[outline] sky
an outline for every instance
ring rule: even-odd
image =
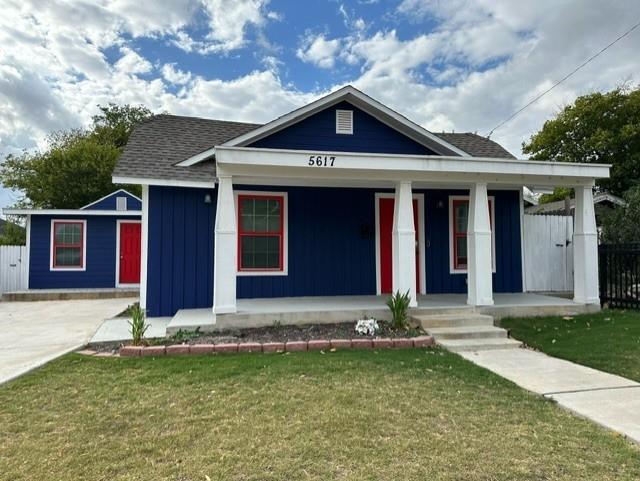
[[[1,0],[0,33],[0,159],[11,153],[46,148],[46,135],[53,131],[87,126],[100,104],[145,104],[151,111],[248,122],[267,122],[349,83],[430,130],[487,133],[500,122],[640,20],[640,2],[628,0],[546,0],[526,1],[500,0],[279,0],[167,0],[154,2],[137,0]],[[517,156],[521,156],[521,145],[550,118],[579,95],[611,89],[623,84],[638,85],[640,72],[640,32],[639,28],[491,136]],[[0,207],[11,205],[21,196],[0,186]]]

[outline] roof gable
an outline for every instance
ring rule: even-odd
[[[106,210],[113,211],[117,210],[117,198],[124,197],[127,199],[125,211],[140,211],[142,207],[141,203],[141,199],[134,195],[123,189],[120,189],[80,208],[80,210]]]
[[[418,155],[438,155],[438,153],[377,119],[377,118],[347,101],[341,101],[284,128],[276,131],[248,145],[248,147],[299,150],[336,151]],[[353,134],[342,134],[336,132],[336,113],[339,110],[353,111]]]

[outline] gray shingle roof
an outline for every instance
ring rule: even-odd
[[[261,124],[254,124],[206,119],[162,114],[155,116],[136,127],[119,159],[113,174],[116,177],[128,177],[133,178],[208,182],[214,180],[216,171],[215,161],[205,161],[189,167],[181,167],[174,164],[257,128]],[[439,137],[473,156],[481,157],[514,158],[509,152],[492,140],[470,133],[433,133]]]

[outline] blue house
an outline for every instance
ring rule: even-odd
[[[595,178],[608,176],[608,165],[558,163],[517,159],[494,141],[472,133],[433,133],[349,85],[264,125],[165,115],[156,116],[137,127],[115,169],[113,182],[143,185],[141,303],[150,316],[179,316],[192,310],[220,319],[228,314],[237,316],[255,309],[259,300],[278,299],[304,310],[304,304],[313,305],[320,299],[384,299],[389,292],[409,292],[413,308],[439,294],[456,294],[472,306],[492,306],[495,293],[521,293],[527,289],[523,282],[522,186],[570,186],[576,189],[575,302],[583,305],[598,304],[596,233],[591,198]]]
[[[26,215],[28,264],[28,289],[75,289],[137,287],[140,282],[141,234],[141,199],[124,190],[118,190],[79,209],[3,209],[6,215]]]

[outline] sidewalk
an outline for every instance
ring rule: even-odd
[[[528,390],[554,400],[561,406],[583,417],[626,436],[635,442],[640,443],[640,383],[560,359],[554,358],[542,353],[526,349],[500,350],[458,353],[464,358],[501,376]]]

